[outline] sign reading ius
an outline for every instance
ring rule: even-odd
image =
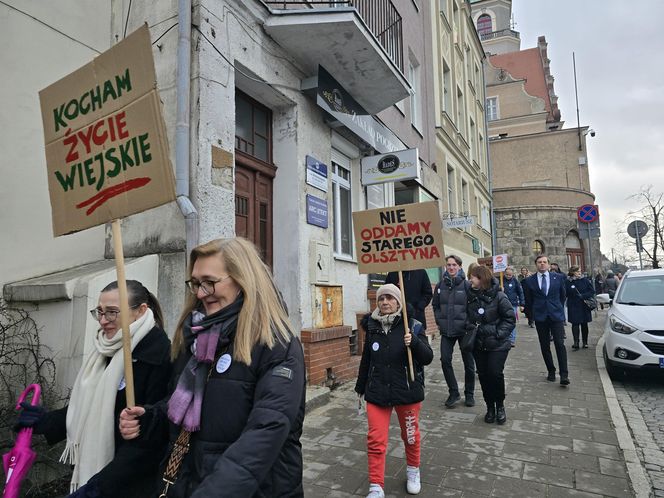
[[[414,148],[379,155],[363,157],[361,161],[362,171],[362,185],[368,185],[407,180],[419,180],[421,171],[419,161],[418,149]]]

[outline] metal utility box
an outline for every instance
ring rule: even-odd
[[[342,286],[314,285],[313,296],[313,328],[325,328],[339,326],[343,325],[343,290]]]

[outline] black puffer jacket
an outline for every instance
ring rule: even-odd
[[[207,382],[202,407],[200,430],[191,435],[190,448],[181,465],[178,479],[168,492],[168,498],[237,497],[302,497],[302,457],[300,439],[304,417],[305,399],[305,379],[303,349],[299,340],[293,336],[289,344],[282,344],[277,341],[272,349],[257,344],[252,351],[250,367],[234,359],[224,373],[218,373],[215,364]],[[169,423],[170,427],[170,444],[161,469],[162,474],[174,443],[180,433],[180,427],[167,421],[167,399],[149,410],[148,419],[151,427]],[[176,373],[172,386],[174,390],[179,375],[192,355],[188,349],[177,358],[174,368]],[[233,329],[228,350],[217,352],[233,355]],[[164,488],[161,482],[159,493]]]
[[[96,484],[103,498],[122,496],[128,498],[143,498],[153,491],[159,463],[165,450],[165,432],[148,439],[143,437],[130,441],[124,441],[119,432],[119,414],[126,406],[125,389],[117,391],[115,405],[115,454],[113,460],[89,480]],[[168,383],[171,375],[170,342],[165,332],[156,325],[139,343],[132,352],[135,398],[137,404],[142,405],[156,403],[165,397],[168,391]],[[43,434],[51,445],[66,439],[66,420],[68,405],[63,408],[46,413],[33,430],[35,434]]]
[[[437,324],[442,335],[449,337],[458,337],[463,335],[465,330],[466,320],[467,293],[470,285],[460,271],[453,279],[446,272],[442,281],[438,283],[434,291],[432,305]]]
[[[516,321],[512,304],[506,295],[500,291],[498,282],[493,279],[491,288],[485,291],[471,288],[468,294],[468,322],[467,327],[474,327],[479,324],[475,346],[475,350],[486,351],[510,351],[511,345],[509,338]]]
[[[364,395],[366,401],[381,406],[390,406],[410,404],[420,402],[424,399],[424,366],[430,364],[433,358],[433,353],[421,323],[410,318],[410,327],[412,336],[411,345],[416,380],[411,382],[408,375],[408,362],[406,348],[404,341],[404,323],[400,315],[396,318],[390,330],[386,333],[379,322],[375,320],[368,313],[361,322],[366,333],[364,346],[355,389],[357,393]]]

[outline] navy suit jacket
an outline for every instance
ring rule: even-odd
[[[522,284],[525,300],[525,305],[529,312],[529,316],[536,322],[542,322],[548,320],[556,322],[565,322],[564,305],[566,297],[565,283],[566,277],[562,274],[551,272],[549,274],[549,289],[546,295],[540,290],[539,279],[539,271],[523,280]]]

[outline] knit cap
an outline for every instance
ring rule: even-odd
[[[393,296],[399,303],[400,306],[402,306],[402,298],[400,289],[396,285],[392,284],[385,284],[378,288],[376,295],[377,302],[381,296],[385,294]]]

